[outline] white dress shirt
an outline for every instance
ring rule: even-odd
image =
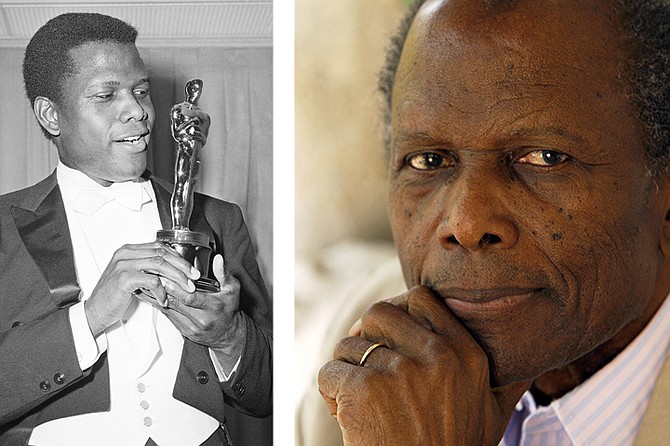
[[[151,183],[142,179],[135,182],[115,183],[108,187],[103,187],[81,172],[59,164],[57,168],[57,177],[65,208],[74,251],[75,266],[81,291],[80,302],[69,309],[78,358],[82,370],[89,368],[107,351],[110,375],[111,410],[106,412],[86,414],[54,420],[37,426],[32,433],[29,444],[37,446],[118,445],[144,445],[150,436],[159,446],[178,446],[199,445],[218,428],[219,422],[212,417],[173,398],[172,394],[183,348],[183,338],[176,328],[160,311],[149,304],[133,299],[122,319],[94,339],[89,329],[84,310],[84,301],[89,298],[103,272],[116,250],[124,244],[153,242],[161,225],[154,193]],[[220,380],[227,379],[210,350]]]

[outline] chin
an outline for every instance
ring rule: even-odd
[[[522,381],[533,380],[550,370],[564,366],[569,360],[567,352],[552,348],[543,349],[540,344],[528,345],[516,345],[516,348],[510,348],[513,344],[508,340],[501,344],[478,340],[488,358],[489,362],[490,382],[492,387],[499,387]]]

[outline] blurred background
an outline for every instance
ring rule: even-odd
[[[295,226],[296,252],[296,324],[300,325],[313,305],[324,298],[323,281],[340,268],[357,268],[356,262],[363,256],[369,244],[387,245],[391,238],[386,212],[386,168],[381,133],[381,97],[377,92],[377,76],[384,62],[386,43],[397,27],[409,0],[296,0],[295,66],[296,212]],[[339,257],[339,246],[355,249],[356,244],[363,248],[359,255],[346,255],[344,260]]]
[[[301,418],[301,413],[311,415],[319,411],[328,413],[316,390],[315,375],[320,365],[332,354],[330,335],[347,328],[337,325],[347,320],[343,313],[360,314],[361,309],[351,296],[366,286],[366,278],[388,265],[394,277],[400,277],[386,212],[386,171],[381,122],[382,99],[377,90],[377,76],[383,66],[387,42],[399,25],[410,0],[295,0],[295,156],[296,160],[295,215],[296,262],[295,266],[296,384],[300,408],[297,414],[296,443],[305,446],[325,446],[323,439],[340,435],[333,419],[330,425],[310,425],[310,421]],[[318,430],[322,435],[312,436],[310,430]],[[310,401],[304,405],[304,396]]]
[[[240,205],[256,249],[258,262],[269,291],[272,297],[272,171],[273,153],[272,149],[273,71],[272,44],[273,0],[240,1],[236,0],[203,1],[151,0],[141,2],[90,0],[1,0],[0,5],[0,102],[3,106],[0,110],[0,193],[6,193],[36,183],[52,172],[58,161],[56,149],[42,134],[24,93],[21,68],[25,46],[36,30],[50,19],[64,12],[95,12],[107,14],[126,21],[139,29],[138,48],[152,79],[152,97],[156,111],[156,120],[151,137],[149,170],[172,183],[176,148],[170,134],[169,111],[172,104],[184,101],[184,86],[187,80],[198,77],[204,80],[203,94],[199,104],[212,118],[208,141],[201,154],[202,169],[196,190]],[[268,446],[272,444],[272,418],[258,419],[249,417],[229,408],[226,413],[235,445]]]

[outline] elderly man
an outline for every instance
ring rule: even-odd
[[[335,349],[334,358],[319,373],[319,388],[348,445],[586,445],[662,444],[667,441],[670,404],[670,365],[667,359],[670,330],[670,84],[668,76],[670,6],[665,3],[626,0],[559,2],[492,0],[424,0],[413,12],[392,46],[381,86],[387,95],[389,214],[408,292],[390,301],[374,304]]]
[[[64,14],[49,21],[31,39],[24,58],[24,77],[27,95],[42,130],[57,148],[60,161],[54,173],[36,185],[0,198],[0,359],[0,445],[228,445],[230,440],[225,426],[224,401],[254,415],[267,415],[271,409],[271,339],[268,298],[238,206],[196,194],[191,227],[210,236],[215,253],[213,272],[221,286],[218,293],[197,292],[194,283],[201,274],[167,245],[155,242],[157,230],[170,227],[170,189],[146,172],[147,148],[154,120],[149,77],[135,46],[136,30],[118,19],[97,14]],[[207,134],[194,118],[190,134],[204,143]]]

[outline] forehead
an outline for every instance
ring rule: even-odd
[[[624,75],[628,56],[627,44],[621,32],[621,22],[614,8],[601,1],[536,1],[428,0],[417,14],[406,40],[394,83],[392,124],[395,132],[400,117],[404,123],[428,116],[433,123],[447,117],[451,126],[460,119],[472,127],[473,116],[489,128],[523,120],[528,114],[546,121],[573,120],[575,125],[595,119],[604,125],[603,115],[613,119],[633,115]]]
[[[72,77],[80,82],[94,81],[106,77],[118,79],[108,79],[118,81],[126,79],[137,81],[137,77],[146,77],[146,72],[143,62],[135,45],[131,43],[125,44],[109,41],[102,41],[98,42],[90,42],[71,49],[69,54],[74,70]]]

